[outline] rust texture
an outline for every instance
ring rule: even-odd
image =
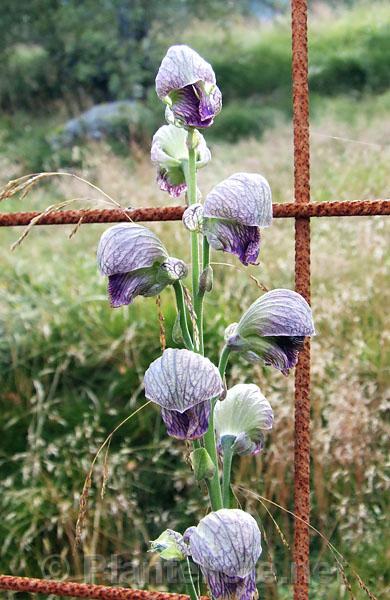
[[[78,598],[85,598],[103,600],[189,600],[189,597],[185,595],[156,592],[117,587],[109,587],[89,584],[57,581],[0,575],[0,590],[45,594],[55,594],[59,596]]]
[[[36,225],[55,225],[78,224],[81,219],[81,224],[102,223],[111,223],[131,220],[136,222],[169,221],[181,220],[185,206],[172,206],[157,208],[146,208],[130,210],[118,209],[74,210],[59,211],[42,215]],[[273,218],[318,217],[368,216],[381,215],[390,215],[390,200],[386,199],[325,202],[305,204],[296,202],[276,204],[273,205]],[[29,212],[0,213],[0,227],[27,226],[35,218],[39,218],[40,212]]]
[[[300,355],[295,375],[295,418],[294,441],[294,512],[300,519],[295,519],[293,557],[295,570],[294,600],[309,600],[309,529],[307,524],[310,517],[310,342],[307,338],[304,348]],[[309,121],[308,58],[307,31],[307,0],[292,0],[292,57],[293,99],[294,165],[294,194],[295,202],[299,208],[308,206],[310,201],[310,166]],[[295,289],[310,302],[310,217],[299,216],[295,222]]]

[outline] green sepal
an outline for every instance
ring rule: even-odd
[[[209,454],[205,448],[197,448],[190,454],[190,458],[196,480],[199,481],[206,479],[212,479],[215,473],[215,466]]]

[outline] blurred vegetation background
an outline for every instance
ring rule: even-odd
[[[168,526],[181,530],[201,517],[204,489],[195,492],[183,445],[167,439],[158,411],[149,405],[117,432],[110,446],[106,494],[100,498],[104,459],[95,469],[82,548],[74,548],[74,528],[83,482],[97,448],[118,423],[144,402],[142,383],[144,370],[159,353],[159,322],[154,299],[138,299],[132,307],[112,311],[108,305],[104,280],[96,273],[95,248],[105,225],[82,226],[69,240],[73,227],[36,228],[13,253],[8,249],[22,231],[9,229],[1,231],[0,326],[0,469],[0,572],[85,580],[85,556],[105,556],[89,579],[98,582],[166,589],[167,584],[138,573],[143,564],[156,569],[153,557],[146,554],[148,542]],[[199,174],[203,195],[217,182],[237,170],[262,172],[270,182],[276,203],[293,198],[291,106],[291,45],[288,1],[281,1],[106,0],[3,0],[0,5],[0,184],[26,173],[52,169],[74,172],[100,186],[124,207],[171,204],[154,183],[155,174],[148,155],[152,133],[163,123],[163,107],[154,96],[154,76],[168,45],[187,42],[213,64],[224,99],[224,109],[207,135],[214,162]],[[389,233],[385,218],[313,219],[313,306],[318,334],[313,343],[312,438],[312,523],[333,542],[380,599],[388,593],[388,476],[387,472],[389,373],[388,315]],[[312,2],[309,23],[313,200],[380,198],[389,195],[390,75],[390,8],[387,2]],[[293,222],[279,220],[265,233],[260,265],[245,270],[229,257],[214,252],[215,288],[206,303],[208,355],[216,361],[224,330],[261,293],[256,281],[268,288],[293,285]],[[229,383],[258,381],[274,408],[276,423],[261,457],[244,459],[235,465],[235,481],[292,511],[293,507],[293,376],[287,379],[268,369],[233,360],[229,369]],[[259,571],[261,596],[269,600],[291,598],[291,554],[266,509],[249,494],[240,493],[240,502],[260,518],[265,537],[263,560],[276,575]],[[1,211],[40,209],[71,198],[77,206],[106,206],[104,198],[78,181],[60,178],[36,187],[27,197],[4,201]],[[312,533],[312,599],[341,600],[350,596],[323,539]],[[188,239],[179,224],[152,224],[173,253],[188,258]],[[294,523],[285,511],[266,505],[290,545]],[[174,320],[173,297],[168,290],[161,297],[168,342]],[[352,576],[355,599],[367,597]],[[113,577],[112,555],[119,566]]]

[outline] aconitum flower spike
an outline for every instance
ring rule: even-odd
[[[210,64],[205,61],[197,52],[185,45],[176,45],[169,48],[160,66],[156,79],[156,89],[158,97],[167,104],[167,116],[168,122],[173,121],[177,124],[189,127],[205,128],[212,125],[215,115],[220,112],[222,105],[222,95],[216,84],[215,74]]]
[[[224,439],[229,439],[234,453],[241,455],[256,454],[262,450],[264,443],[263,431],[271,429],[273,424],[273,412],[271,406],[256,384],[237,384],[228,390],[225,399],[216,403],[214,410],[214,421],[219,449],[223,449]]]
[[[194,352],[184,349],[173,349],[169,348],[163,352],[162,356],[153,362],[146,371],[144,379],[145,391],[145,397],[160,405],[162,418],[167,428],[168,434],[179,439],[186,439],[191,440],[199,438],[207,431],[210,412],[210,404],[209,400],[222,394],[224,390],[223,382],[216,366],[212,364],[210,360]]]
[[[303,348],[305,337],[316,335],[310,306],[302,296],[295,291],[284,289],[275,289],[265,294],[256,300],[243,315],[238,323],[229,326],[225,334],[227,347],[232,351],[240,352],[251,362],[261,361],[267,365],[272,365],[286,375],[297,363],[299,351]]]
[[[189,545],[190,554],[194,562],[199,565],[210,589],[213,598],[217,600],[224,600],[229,598],[236,600],[252,600],[256,594],[255,567],[262,551],[260,530],[254,518],[244,511],[237,509],[221,509],[209,514],[200,521],[197,527],[190,527],[184,534],[184,539]]]
[[[184,169],[188,163],[188,149],[186,144],[187,132],[181,128],[171,125],[166,125],[159,128],[153,137],[151,151],[151,160],[157,167],[157,181],[161,190],[166,191],[173,197],[179,197],[187,188]],[[196,167],[199,169],[207,164],[212,159],[204,137],[196,130],[195,143]]]
[[[98,265],[101,273],[108,276],[108,289],[111,305],[117,307],[130,304],[137,295],[152,296],[159,294],[168,285],[186,276],[187,272],[187,267],[183,261],[169,256],[163,244],[155,234],[145,227],[134,223],[127,223],[113,226],[104,232],[98,245],[97,256]]]
[[[267,227],[271,225],[272,219],[272,197],[270,187],[265,178],[258,174],[248,173],[237,173],[216,185],[206,197],[204,208],[203,232],[212,248],[237,255],[241,262],[245,265],[257,263],[260,247],[260,236],[259,227]]]

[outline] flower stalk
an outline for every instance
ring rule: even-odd
[[[191,567],[189,559],[187,557],[186,561],[180,563],[180,566],[187,590],[187,592],[191,600],[199,600],[199,597],[195,587],[191,571]]]
[[[225,436],[222,441],[223,463],[223,481],[222,485],[223,501],[223,508],[230,508],[230,487],[231,473],[232,461],[234,453],[234,449],[233,447],[235,440],[235,436]]]
[[[191,232],[191,248],[192,270],[192,284],[193,304],[196,316],[199,335],[199,353],[204,354],[203,333],[203,329],[201,315],[201,300],[199,296],[199,281],[200,271],[199,242],[197,232]],[[196,203],[197,199],[196,164],[196,130],[190,127],[187,136],[188,158],[188,165],[185,171],[187,187],[187,193],[188,203],[190,206]]]
[[[181,331],[185,345],[188,350],[193,350],[194,348],[191,336],[188,327],[185,302],[184,299],[183,289],[180,281],[176,281],[173,286],[175,294],[177,309],[179,315],[179,319]]]
[[[222,97],[211,65],[188,46],[178,45],[170,48],[160,66],[156,79],[156,93],[166,106],[167,125],[160,127],[152,140],[151,159],[157,169],[157,184],[175,198],[186,192],[188,205],[183,215],[183,224],[190,233],[192,296],[180,281],[187,276],[187,264],[170,254],[156,234],[145,227],[133,222],[113,226],[102,235],[97,254],[100,272],[108,278],[108,294],[113,308],[129,305],[139,296],[157,296],[170,284],[174,288],[177,310],[172,338],[181,348],[164,348],[161,355],[150,364],[144,375],[145,397],[157,405],[169,436],[194,444],[190,457],[195,480],[206,482],[212,511],[197,524],[180,533],[168,528],[151,544],[151,551],[158,553],[162,560],[179,560],[190,600],[200,600],[200,592],[194,584],[191,569],[194,563],[203,575],[214,600],[254,600],[257,596],[255,566],[261,554],[261,534],[257,523],[247,512],[232,508],[231,476],[233,456],[255,455],[264,449],[264,432],[273,426],[273,408],[254,383],[239,383],[227,389],[225,374],[230,355],[241,354],[246,360],[271,365],[286,375],[296,363],[306,337],[315,334],[310,305],[298,294],[290,290],[271,290],[256,300],[237,322],[227,328],[218,367],[204,356],[204,296],[213,289],[213,271],[209,261],[211,248],[236,255],[243,265],[257,264],[260,247],[260,228],[268,227],[272,221],[272,199],[270,185],[259,173],[236,173],[218,184],[207,195],[204,202],[198,201],[197,170],[210,162],[211,154],[199,130],[210,127],[222,106]],[[223,464],[221,473],[219,453]],[[188,315],[192,325],[189,329]]]

